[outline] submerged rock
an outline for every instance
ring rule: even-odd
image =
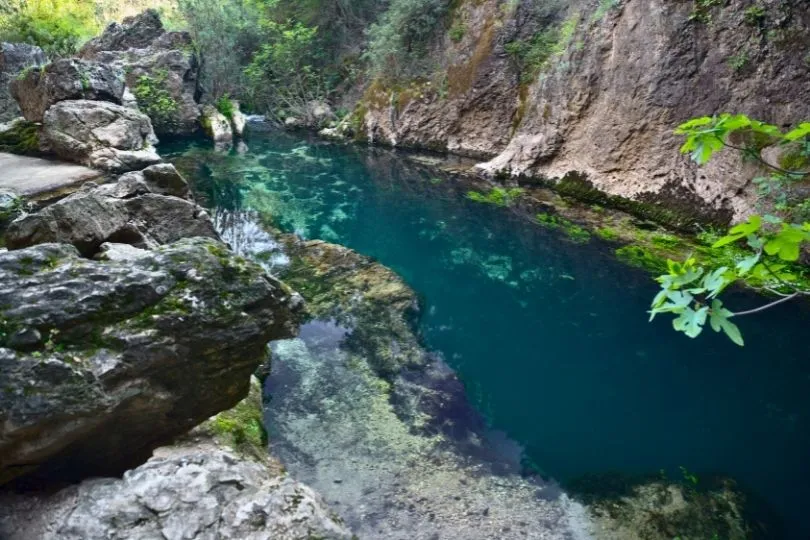
[[[191,196],[185,179],[170,164],[159,164],[140,171],[122,175],[116,183],[99,186],[91,184],[71,195],[35,213],[24,216],[11,223],[6,234],[6,245],[13,250],[38,244],[52,242],[73,244],[83,256],[93,256],[104,242],[126,243],[141,248],[149,248],[173,242],[185,237],[207,237],[217,239],[218,236],[210,219],[203,209],[186,199]]]
[[[195,52],[192,37],[186,32],[166,32],[156,10],[148,10],[138,16],[127,18],[121,24],[113,23],[99,37],[88,42],[79,53],[79,57],[115,66],[124,70],[127,85],[131,90],[141,110],[150,117],[158,135],[175,135],[190,134],[198,131],[200,114],[198,104],[200,91],[199,86],[200,64]]]
[[[32,122],[42,122],[48,109],[60,101],[82,100],[106,101],[121,105],[124,92],[124,75],[121,69],[106,64],[75,59],[65,58],[55,61],[47,66],[28,70],[10,84],[11,91],[18,103],[25,119]]]
[[[185,432],[217,412],[232,407],[247,394],[251,374],[266,354],[266,342],[295,335],[298,303],[295,295],[283,284],[267,276],[260,267],[230,253],[225,246],[207,238],[186,239],[152,251],[110,250],[106,261],[83,260],[72,246],[47,244],[0,254],[0,389],[0,484],[20,476],[84,478],[89,475],[116,473],[145,461],[152,449]]]
[[[31,67],[47,64],[47,59],[43,51],[38,47],[33,45],[17,43],[0,43],[0,123],[12,120],[22,115],[18,104],[11,94],[10,83],[24,70]]]
[[[146,115],[120,105],[101,101],[76,100],[72,101],[62,101],[49,108],[45,114],[42,132],[43,142],[51,152],[63,159],[106,171],[119,172],[137,170],[162,161],[153,146],[157,141],[149,119]]]

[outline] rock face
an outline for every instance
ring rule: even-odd
[[[200,237],[219,238],[210,219],[201,208],[187,199],[190,195],[187,183],[170,164],[159,164],[140,171],[122,175],[116,183],[96,187],[90,185],[68,197],[33,214],[27,215],[11,223],[6,234],[6,245],[13,250],[38,244],[51,242],[72,244],[85,256],[93,256],[105,242],[127,243],[140,248],[151,248],[187,237]]]
[[[191,36],[185,32],[166,32],[158,14],[155,10],[148,10],[138,16],[126,19],[120,24],[112,23],[101,36],[87,43],[78,54],[82,58],[122,68],[126,74],[126,82],[137,100],[140,109],[150,117],[158,135],[178,135],[194,133],[199,129],[200,110],[197,102],[199,97],[198,81],[200,65],[194,50]],[[161,106],[153,99],[156,95],[166,98]],[[164,106],[167,99],[171,106]]]
[[[230,120],[227,118],[212,105],[206,105],[202,111],[201,125],[207,136],[217,143],[230,143],[233,139],[233,133]]]
[[[357,111],[360,135],[378,142],[451,151],[489,160],[480,167],[485,172],[560,178],[573,171],[581,172],[599,190],[644,202],[659,202],[671,208],[720,222],[739,218],[751,211],[757,198],[752,180],[760,172],[731,155],[715,160],[710,166],[698,169],[677,152],[681,142],[671,131],[690,117],[735,111],[782,126],[810,119],[810,66],[796,50],[810,35],[810,4],[801,0],[758,2],[761,12],[752,13],[750,1],[738,0],[717,3],[623,0],[596,9],[594,1],[570,0],[548,21],[531,15],[533,1],[516,2],[511,13],[494,0],[463,3],[455,13],[455,25],[467,29],[462,39],[455,43],[447,33],[438,42],[435,55],[442,60],[446,84],[415,82],[400,88],[387,88],[381,81],[369,85]],[[556,29],[557,42],[536,74],[514,57],[515,44],[526,44],[547,28]]]
[[[216,413],[231,407],[247,394],[250,376],[265,355],[267,341],[295,335],[296,296],[256,265],[234,255],[214,239],[187,239],[150,251],[108,246],[106,261],[83,260],[74,247],[50,243],[0,254],[0,323],[0,388],[0,484],[23,475],[79,477],[120,472],[145,460],[151,450]],[[225,470],[214,465],[219,458],[210,456],[197,463],[202,468],[184,470],[200,480],[199,497],[225,478]],[[180,463],[151,464],[157,472],[182,470]],[[88,491],[88,512],[92,512],[94,498]],[[179,500],[160,504],[184,506]],[[203,463],[213,463],[207,474]],[[163,519],[155,515],[153,526]],[[228,507],[235,512],[242,504]]]
[[[42,133],[42,143],[58,157],[105,171],[118,172],[138,170],[161,161],[153,146],[157,141],[149,117],[135,110],[104,101],[75,100],[58,102],[45,112]]]
[[[42,122],[46,112],[51,106],[61,101],[72,100],[87,100],[106,101],[121,105],[124,92],[124,72],[119,68],[104,64],[73,59],[59,59],[44,67],[27,70],[24,74],[13,81],[10,86],[12,94],[17,101],[26,120],[34,122]]]
[[[40,48],[32,45],[7,43],[2,42],[0,46],[0,123],[9,121],[21,116],[21,111],[9,88],[10,83],[26,68],[44,65],[47,61],[45,54]]]

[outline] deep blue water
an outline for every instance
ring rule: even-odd
[[[731,477],[783,520],[789,538],[810,538],[810,528],[803,515],[810,501],[810,353],[806,340],[810,311],[799,305],[785,305],[764,315],[739,321],[747,343],[742,349],[712,332],[693,341],[673,331],[666,316],[648,324],[646,310],[657,288],[646,273],[615,261],[611,247],[595,240],[585,245],[572,244],[559,234],[528,223],[505,210],[467,201],[451,180],[426,171],[390,151],[319,143],[281,133],[252,138],[244,155],[215,153],[203,142],[177,142],[160,149],[190,175],[205,204],[224,209],[252,208],[280,227],[304,236],[340,243],[375,258],[399,273],[420,295],[424,311],[420,324],[427,346],[441,353],[465,382],[472,400],[493,426],[524,446],[526,461],[544,473],[564,482],[590,472],[654,473],[662,469],[676,479],[682,466],[701,477],[717,474]],[[725,302],[738,309],[762,301],[736,292]]]

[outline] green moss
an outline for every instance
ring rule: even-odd
[[[266,459],[268,438],[264,426],[261,393],[261,385],[257,379],[252,378],[250,391],[247,397],[231,409],[220,413],[206,422],[200,427],[211,432],[220,443],[231,447],[239,452]]]
[[[483,193],[476,191],[468,191],[467,198],[473,201],[486,204],[490,204],[501,207],[506,207],[511,206],[517,202],[523,193],[522,188],[508,188],[492,187],[488,193]]]
[[[611,241],[616,241],[619,237],[619,233],[614,229],[610,227],[600,227],[594,231],[596,235],[604,240]]]
[[[584,243],[590,241],[590,233],[583,227],[563,217],[554,215],[541,213],[535,216],[537,223],[547,228],[561,230],[573,241],[577,243]]]
[[[616,249],[615,253],[618,259],[627,264],[647,270],[655,274],[661,274],[666,272],[667,268],[667,258],[644,247],[636,245],[628,245]]]
[[[35,155],[40,153],[39,126],[32,122],[20,121],[15,123],[11,129],[0,133],[0,151],[23,155]]]

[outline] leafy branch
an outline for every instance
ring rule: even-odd
[[[735,267],[724,266],[708,269],[698,265],[692,256],[683,262],[668,261],[668,273],[657,277],[661,290],[653,300],[650,311],[650,320],[663,313],[674,314],[673,328],[693,338],[701,334],[707,320],[714,332],[724,332],[736,345],[745,344],[739,329],[731,318],[759,313],[800,297],[810,296],[810,289],[801,280],[794,268],[800,256],[802,246],[810,240],[810,222],[788,223],[774,215],[752,215],[748,220],[735,226],[713,244],[713,250],[744,242],[748,253],[737,261]],[[698,165],[706,164],[717,152],[725,148],[732,148],[756,159],[759,163],[780,174],[802,179],[810,176],[809,171],[795,171],[773,165],[762,158],[761,151],[765,146],[786,145],[803,141],[810,137],[810,123],[804,122],[785,134],[776,126],[753,120],[744,115],[723,114],[718,116],[693,119],[679,126],[674,133],[687,137],[680,151],[689,154]],[[760,289],[781,297],[756,308],[735,312],[726,308],[719,297],[726,288],[740,281],[759,285]],[[749,143],[742,146],[728,142],[733,135]]]

